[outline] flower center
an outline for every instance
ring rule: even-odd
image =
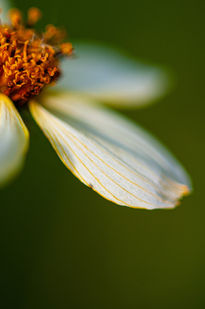
[[[41,16],[40,11],[36,8],[31,8],[28,12],[28,16],[26,25],[23,24],[22,19],[21,12],[16,9],[13,9],[9,12],[11,24],[7,25],[0,25],[0,91],[11,98],[15,103],[21,105],[25,103],[34,96],[39,95],[43,88],[47,85],[56,81],[56,79],[60,76],[59,61],[60,56],[70,56],[72,53],[72,46],[70,42],[63,43],[65,37],[65,33],[52,25],[48,25],[45,32],[41,34],[37,33],[33,28],[33,25],[38,21]]]

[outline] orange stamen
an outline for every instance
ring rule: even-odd
[[[12,26],[16,28],[17,27],[21,24],[22,20],[22,16],[21,12],[17,9],[10,9],[9,12],[9,17],[11,21]]]
[[[40,19],[42,15],[40,10],[37,8],[33,7],[29,9],[28,12],[28,20],[27,22],[29,26],[32,26],[37,23],[39,19]]]
[[[47,26],[46,32],[41,35],[36,33],[35,29],[27,28],[23,25],[21,13],[18,10],[14,9],[10,11],[11,25],[0,25],[0,91],[10,97],[15,103],[22,104],[27,102],[30,98],[39,94],[45,86],[55,81],[60,76],[59,61],[59,55],[71,56],[72,51],[72,43],[62,43],[65,33],[51,25]],[[31,8],[28,13],[28,25],[31,26],[39,19],[41,14],[39,10],[34,8]]]
[[[73,48],[71,43],[67,42],[68,43],[62,43],[60,46],[62,54],[70,56],[72,54]]]

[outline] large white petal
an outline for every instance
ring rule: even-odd
[[[29,135],[28,131],[23,122],[20,116],[10,99],[4,95],[0,93],[0,186],[1,186],[17,173],[20,169],[22,165],[25,154],[28,148],[29,140]]]
[[[146,104],[151,101],[155,100],[165,94],[169,86],[168,77],[164,70],[154,66],[144,64],[131,59],[111,48],[94,45],[74,43],[76,57],[69,59],[65,59],[62,63],[62,68],[63,74],[61,78],[58,82],[57,87],[61,87],[75,93],[79,93],[119,107],[133,107]]]
[[[33,102],[30,105],[30,109],[34,117],[50,141],[59,156],[64,163],[81,181],[106,198],[117,204],[135,207],[151,209],[160,208],[171,208],[175,206],[180,198],[189,191],[190,187],[189,179],[181,166],[158,142],[139,127],[115,113],[73,95],[62,94],[60,95],[52,95],[44,98],[42,102],[43,106]]]

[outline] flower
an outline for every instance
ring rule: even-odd
[[[11,10],[10,15],[10,24],[0,25],[0,162],[0,185],[2,186],[21,169],[29,142],[29,133],[18,111],[26,105],[64,164],[77,178],[105,198],[117,204],[137,208],[153,209],[160,208],[174,208],[178,203],[179,199],[190,191],[191,184],[188,176],[180,164],[160,143],[141,128],[98,102],[104,102],[108,105],[133,107],[144,104],[161,96],[167,86],[166,74],[162,70],[137,63],[108,48],[95,47],[84,44],[77,46],[77,59],[69,59],[73,52],[72,44],[64,41],[64,34],[52,25],[48,26],[45,33],[39,34],[32,28],[41,16],[39,9],[33,8],[29,10],[26,27],[23,23],[21,13],[17,10]],[[59,84],[51,91],[48,86],[59,80]],[[62,75],[59,64],[62,57]]]

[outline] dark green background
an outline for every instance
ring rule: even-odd
[[[110,43],[126,50],[134,56],[170,66],[178,77],[177,86],[171,94],[157,104],[145,109],[124,112],[160,138],[176,155],[183,162],[193,179],[194,191],[192,195],[184,199],[180,207],[172,211],[145,211],[116,206],[105,200],[86,187],[67,171],[56,155],[46,139],[29,116],[25,113],[24,118],[31,132],[31,144],[25,168],[18,179],[0,193],[0,256],[1,308],[29,309],[98,308],[160,308],[205,308],[205,253],[204,238],[205,234],[204,175],[204,159],[205,155],[204,136],[205,127],[204,123],[205,99],[204,89],[205,55],[205,24],[204,19],[205,1],[155,0],[140,1],[132,0],[80,0],[76,1],[60,0],[17,0],[18,6],[24,10],[33,5],[40,7],[45,15],[42,24],[53,23],[59,26],[66,26],[71,40],[76,38],[93,39]]]

